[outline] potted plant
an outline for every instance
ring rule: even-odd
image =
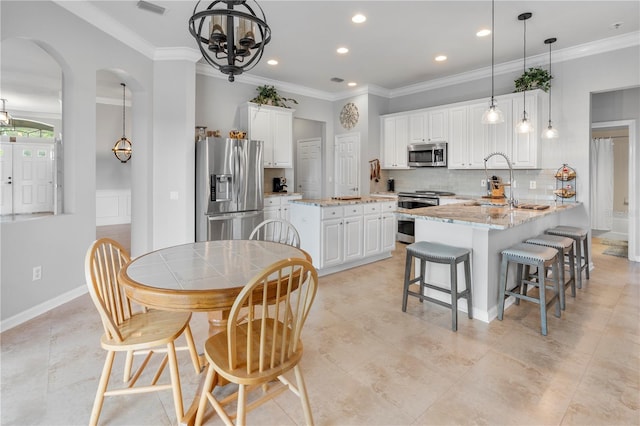
[[[269,105],[287,108],[291,108],[285,102],[292,102],[298,104],[296,100],[292,98],[287,98],[280,96],[274,86],[266,85],[256,87],[258,95],[249,101],[261,105]]]
[[[550,85],[550,80],[553,78],[546,69],[538,67],[531,67],[518,78],[514,81],[515,85],[515,92],[519,92],[527,90],[542,89],[543,91],[548,92]]]

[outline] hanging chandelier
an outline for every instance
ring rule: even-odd
[[[533,131],[533,126],[528,117],[526,110],[526,87],[523,91],[523,114],[522,118],[518,123],[516,127],[518,133],[528,133]],[[532,13],[528,12],[519,15],[517,19],[523,21],[524,26],[523,49],[523,73],[527,72],[526,71],[526,21],[532,17]]]
[[[123,89],[123,103],[122,128],[123,126],[122,136],[115,144],[112,150],[117,159],[121,161],[121,163],[125,163],[129,161],[131,157],[132,153],[132,145],[130,140],[126,138],[125,133],[125,92],[126,86],[124,83],[120,83]]]
[[[491,38],[491,102],[489,107],[484,113],[482,117],[482,123],[487,124],[495,124],[504,122],[504,116],[501,110],[497,106],[494,99],[494,22],[495,18],[494,5],[494,0],[492,0],[492,15]]]
[[[549,106],[548,108],[549,112],[548,127],[544,131],[542,136],[546,139],[553,139],[558,138],[559,134],[557,129],[553,128],[551,122],[551,85],[549,88]],[[558,40],[554,37],[545,40],[544,43],[549,45],[549,74],[551,78],[553,78],[551,74],[551,45]]]
[[[257,2],[253,1],[254,6],[249,5],[247,0],[215,0],[206,9],[198,10],[201,1],[196,2],[193,13],[189,20],[189,31],[196,40],[199,48],[205,61],[222,73],[227,75],[230,82],[235,81],[235,76],[251,69],[259,62],[263,54],[264,47],[271,39],[271,32],[262,9]]]
[[[0,112],[0,125],[5,126],[9,126],[11,119],[10,115],[9,114],[6,110],[5,103],[6,105],[7,100],[5,99],[1,99],[2,103],[2,109]]]

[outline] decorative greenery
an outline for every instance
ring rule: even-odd
[[[255,89],[260,93],[254,98],[250,102],[256,103],[262,105],[269,105],[287,108],[291,108],[285,102],[292,102],[298,104],[296,100],[292,98],[287,98],[280,96],[274,86],[265,85],[263,86],[259,86]]]
[[[550,86],[550,80],[553,78],[547,70],[539,67],[531,67],[518,78],[514,81],[515,85],[515,92],[521,92],[525,90],[541,89],[548,93]]]

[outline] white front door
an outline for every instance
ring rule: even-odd
[[[54,163],[55,159],[54,144],[25,144],[13,144],[13,176],[14,196],[13,205],[15,214],[53,212]]]
[[[335,185],[334,196],[351,196],[360,195],[360,179],[359,175],[360,153],[360,133],[349,133],[335,136],[335,158],[334,179]]]
[[[296,169],[298,173],[297,179],[298,185],[294,192],[298,192],[303,194],[303,198],[308,199],[321,199],[321,170],[322,166],[321,139],[319,138],[308,139],[298,140]]]
[[[1,182],[0,211],[1,215],[13,214],[13,196],[12,192],[13,186],[12,177],[13,173],[12,166],[12,153],[13,151],[11,143],[0,143],[0,176]]]

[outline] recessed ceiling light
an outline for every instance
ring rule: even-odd
[[[337,53],[341,54],[345,54],[349,52],[349,49],[345,47],[340,47],[337,49]]]
[[[272,65],[277,65],[278,63],[278,61],[274,59],[271,59],[267,61],[267,64]]]
[[[476,36],[479,37],[483,37],[487,36],[491,34],[491,30],[487,29],[482,29],[476,33]]]
[[[357,85],[357,83],[355,82],[349,82],[348,85],[349,87],[353,87]]]
[[[435,60],[439,62],[445,61],[447,58],[448,57],[444,55],[440,55],[435,57]]]
[[[352,17],[352,22],[357,23],[362,23],[366,21],[366,16],[365,16],[361,14],[357,14]]]

